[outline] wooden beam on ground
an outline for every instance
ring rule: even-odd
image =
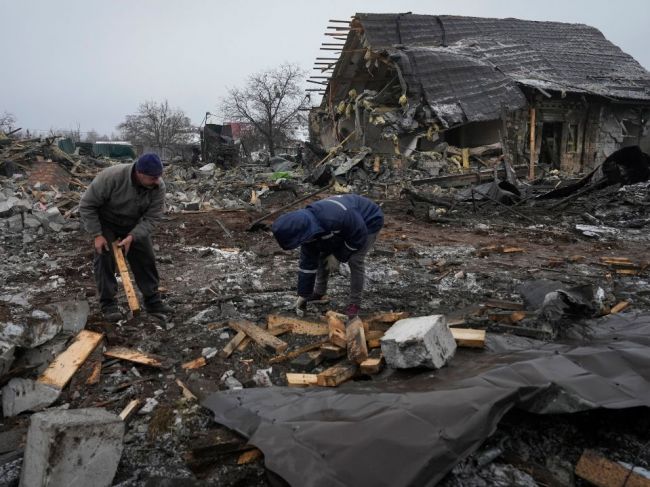
[[[191,370],[200,368],[206,365],[207,363],[206,358],[201,356],[191,361],[185,363],[181,365],[181,369],[182,368],[186,370]]]
[[[134,399],[129,402],[122,412],[119,415],[122,420],[126,422],[140,407],[142,403],[142,399]]]
[[[278,327],[287,324],[291,325],[291,329],[292,333],[319,336],[328,334],[328,328],[327,324],[309,321],[293,317],[272,314],[267,316],[267,327],[270,333],[271,332]]]
[[[85,330],[81,330],[66,350],[56,357],[53,361],[37,380],[37,382],[49,385],[58,389],[63,389],[67,384],[75,373],[82,365],[103,339],[103,334]]]
[[[358,365],[348,362],[342,362],[325,370],[317,375],[317,383],[319,386],[330,387],[335,387],[352,378],[356,373],[358,369]]]
[[[293,351],[271,358],[268,363],[272,364],[279,363],[291,360],[305,353],[321,347],[327,341],[322,340],[301,347]]]
[[[234,329],[245,333],[254,341],[263,348],[270,351],[273,351],[278,354],[283,352],[288,348],[288,344],[251,322],[243,320],[237,321],[230,321],[229,326]]]
[[[125,347],[120,347],[118,346],[107,349],[104,353],[105,356],[122,360],[124,360],[147,366],[159,368],[167,368],[171,365],[165,357],[160,356]]]
[[[384,331],[378,330],[370,330],[366,335],[366,340],[368,349],[373,349],[381,347],[381,339],[384,335]]]
[[[346,353],[346,349],[331,343],[324,343],[320,348],[323,355],[326,359],[337,359],[343,357]]]
[[[219,353],[220,357],[224,358],[228,358],[233,352],[243,341],[247,336],[245,332],[239,331],[226,345],[223,350]]]
[[[130,277],[128,267],[121,247],[118,246],[117,242],[113,242],[112,245],[113,253],[121,278],[130,309],[134,314],[140,312],[140,307],[138,299]]]
[[[322,363],[325,358],[320,350],[313,350],[305,353],[297,357],[290,362],[290,367],[294,370],[298,370],[304,372],[309,372]]]
[[[613,307],[611,309],[610,314],[615,314],[622,311],[629,306],[630,302],[626,300],[620,302]]]
[[[351,362],[359,364],[368,358],[368,352],[364,329],[363,323],[361,319],[356,316],[348,325],[346,329],[347,353],[348,358]]]
[[[289,387],[304,387],[312,385],[317,385],[317,380],[318,374],[290,373],[286,373],[286,377],[287,381]]]
[[[369,375],[373,375],[379,373],[383,367],[385,362],[382,354],[378,357],[371,357],[367,359],[360,363],[360,372]]]
[[[575,474],[585,480],[599,487],[650,487],[650,479],[639,474],[625,467],[602,456],[592,450],[585,450],[578,462],[575,469]]]
[[[176,379],[176,384],[181,388],[182,394],[186,399],[191,400],[197,400],[197,398],[189,389],[180,379]]]
[[[275,326],[273,330],[266,329],[270,334],[274,336],[278,336],[284,333],[292,331],[292,326],[287,323],[282,323]],[[236,350],[243,353],[252,340],[247,335],[242,342],[237,346]]]
[[[331,343],[345,349],[347,345],[346,330],[345,321],[347,316],[333,311],[328,311],[326,315],[328,323],[328,331],[329,339]]]
[[[450,329],[455,340],[458,346],[462,347],[477,348],[485,348],[486,331],[479,329],[455,328],[451,327]]]

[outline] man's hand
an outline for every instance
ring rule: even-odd
[[[95,237],[94,242],[94,246],[95,250],[98,254],[102,254],[104,250],[109,251],[109,247],[108,243],[106,239],[103,235],[99,235]]]
[[[134,240],[133,235],[129,234],[125,238],[118,242],[118,246],[122,247],[124,251],[125,255],[128,254],[130,247]]]
[[[328,257],[327,255],[325,262],[325,266],[330,275],[339,271],[340,263],[336,258],[334,255],[329,255]]]
[[[298,297],[294,305],[294,308],[297,315],[301,317],[304,316],[305,311],[307,302],[307,298],[302,297]]]

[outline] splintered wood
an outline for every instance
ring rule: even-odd
[[[267,328],[270,332],[283,325],[290,325],[290,330],[294,333],[299,334],[319,336],[328,334],[328,327],[326,324],[304,320],[297,318],[271,314],[267,316]]]
[[[132,312],[136,313],[140,311],[140,307],[138,299],[130,277],[128,267],[121,247],[119,247],[117,242],[112,243],[113,254],[117,265],[128,302],[129,307]]]
[[[577,464],[575,470],[576,475],[596,486],[603,487],[650,487],[650,479],[602,456],[592,450],[585,450],[582,455]]]
[[[142,399],[134,399],[129,402],[122,412],[118,415],[123,421],[127,421],[140,407],[142,404]]]
[[[46,384],[59,389],[63,389],[67,384],[75,373],[92,353],[102,340],[103,334],[86,330],[82,330],[75,338],[71,345],[63,352],[59,355],[53,361],[37,380],[40,383]]]
[[[198,357],[198,358],[191,361],[185,363],[181,365],[181,368],[188,370],[197,369],[202,367],[206,365],[207,363],[206,359],[203,357]]]
[[[124,347],[113,347],[104,351],[104,355],[108,357],[115,358],[132,362],[153,367],[161,368],[165,367],[165,358],[155,355]]]
[[[319,386],[330,387],[335,387],[352,378],[356,373],[358,369],[358,365],[347,362],[342,362],[325,370],[317,375],[317,383]]]
[[[281,353],[285,351],[288,347],[287,343],[279,339],[260,327],[249,321],[240,320],[228,322],[230,327],[240,332],[243,332],[264,349]]]

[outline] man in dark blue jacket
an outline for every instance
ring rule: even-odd
[[[351,287],[349,304],[346,310],[347,316],[355,316],[359,313],[365,277],[364,261],[366,255],[374,243],[383,225],[384,217],[381,208],[369,199],[355,194],[349,194],[320,200],[303,209],[284,214],[272,224],[272,231],[280,246],[285,250],[301,249],[298,279],[298,297],[295,310],[300,314],[308,301],[321,299],[326,292],[329,273],[337,268],[340,261],[349,263],[351,274]]]

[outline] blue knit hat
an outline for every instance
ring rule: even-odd
[[[162,175],[163,171],[163,166],[161,160],[157,154],[153,153],[146,153],[139,157],[136,163],[136,170],[141,173],[154,177],[158,177]]]

